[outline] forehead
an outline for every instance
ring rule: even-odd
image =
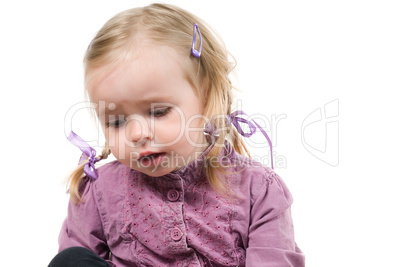
[[[108,103],[124,104],[130,102],[139,104],[172,99],[184,93],[183,90],[188,89],[189,85],[184,70],[187,58],[174,49],[163,46],[153,47],[150,46],[146,47],[140,47],[133,51],[125,58],[116,62],[89,71],[86,80],[86,86],[89,95],[92,102],[97,103],[102,100]]]

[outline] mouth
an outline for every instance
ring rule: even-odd
[[[163,153],[153,153],[142,156],[138,159],[139,162],[141,166],[145,167],[149,167],[157,165],[161,163],[163,159],[166,154],[166,152],[161,152]]]

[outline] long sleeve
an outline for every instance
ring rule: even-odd
[[[81,202],[78,206],[70,200],[68,208],[68,215],[63,224],[59,237],[59,252],[67,248],[75,246],[85,247],[93,251],[101,257],[107,260],[109,255],[109,250],[107,245],[100,215],[97,206],[95,194],[92,181],[87,180],[85,186]]]
[[[304,266],[304,255],[297,246],[294,239],[294,233],[290,207],[292,203],[292,197],[286,186],[278,175],[273,172],[269,172],[263,184],[259,186],[255,193],[255,197],[252,202],[248,244],[246,251],[246,266],[259,266],[282,267],[293,266],[297,267]]]

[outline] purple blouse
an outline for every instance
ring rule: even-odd
[[[76,205],[70,201],[68,209],[68,215],[63,224],[59,238],[59,251],[74,246],[82,246],[90,249],[115,266],[286,266],[304,266],[304,256],[295,242],[291,213],[292,196],[280,177],[271,169],[233,151],[228,158],[231,166],[228,170],[228,180],[236,198],[229,200],[214,192],[206,181],[204,159],[206,152],[184,168],[161,177],[151,177],[129,168],[118,161],[114,161],[98,168],[98,180],[85,178],[81,205]]]

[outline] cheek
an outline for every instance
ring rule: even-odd
[[[203,120],[197,120],[197,123],[195,120],[186,127],[185,123],[183,126],[179,121],[166,122],[155,124],[155,134],[154,143],[163,145],[164,144],[177,152],[181,152],[186,151],[190,148],[194,148],[204,141],[203,126]],[[202,123],[199,122],[202,121]]]
[[[174,110],[168,117],[161,119],[157,119],[152,123],[151,121],[151,127],[154,123],[153,128],[154,138],[157,143],[164,143],[164,144],[173,142],[174,143],[181,139],[185,134],[185,130],[186,120],[184,116],[178,112]],[[170,144],[173,145],[175,144]]]
[[[178,142],[184,135],[184,126],[181,125],[180,121],[174,120],[169,120],[165,121],[159,121],[155,123],[154,130],[154,141],[157,143],[161,144],[165,144],[172,143],[169,145],[174,145],[174,143]]]
[[[193,145],[194,143],[198,144],[203,141],[204,135],[203,129],[204,131],[204,125],[208,120],[203,116],[197,114],[190,118],[188,122],[186,131],[187,135],[186,136],[188,140],[187,141],[192,143]]]
[[[203,131],[206,120],[201,114],[198,106],[185,106],[178,112],[172,113],[168,121],[164,125],[160,125],[157,130],[158,136],[166,142],[164,143],[171,142],[176,139],[176,145],[193,145],[203,141],[202,137],[204,136]]]

